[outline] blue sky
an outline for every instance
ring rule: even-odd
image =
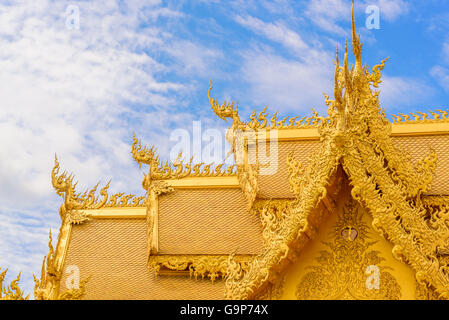
[[[238,101],[241,115],[246,118],[254,108],[261,110],[268,104],[270,111],[286,115],[311,114],[311,107],[324,114],[323,91],[332,94],[333,59],[336,45],[343,47],[345,38],[350,38],[350,1],[340,0],[293,1],[136,1],[71,1],[29,0],[25,1],[1,1],[0,6],[0,138],[2,149],[0,159],[0,266],[9,267],[9,281],[21,270],[24,288],[32,294],[32,272],[39,273],[42,258],[47,252],[47,240],[49,227],[56,235],[60,224],[58,212],[61,201],[51,188],[50,175],[54,154],[58,154],[62,168],[75,172],[81,191],[101,180],[105,183],[112,178],[111,191],[143,194],[141,183],[143,171],[132,160],[129,153],[133,131],[148,144],[156,144],[164,157],[175,143],[168,138],[174,129],[192,130],[192,122],[201,120],[202,128],[225,128],[225,124],[211,113],[207,97],[209,78],[214,82],[214,96],[220,100],[231,99]],[[390,56],[385,71],[380,103],[389,113],[430,110],[449,107],[449,0],[408,1],[404,0],[365,0],[356,2],[356,24],[364,43],[364,62],[371,66]],[[369,4],[380,7],[380,29],[367,30],[365,9]],[[70,30],[66,27],[66,7],[75,4],[79,9],[80,29]]]

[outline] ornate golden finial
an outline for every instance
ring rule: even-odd
[[[210,93],[213,87],[212,85],[212,81],[210,80],[209,84],[208,97],[211,107],[215,114],[221,118],[223,120],[227,121],[227,118],[231,118],[233,122],[233,127],[238,127],[242,125],[242,123],[240,120],[238,113],[238,102],[236,105],[234,111],[234,102],[228,103],[225,100],[222,105],[218,104],[217,100],[211,97]]]
[[[352,2],[352,35],[353,53],[355,57],[355,66],[354,73],[355,75],[359,75],[362,71],[362,47],[363,45],[360,41],[360,32],[358,36],[356,33],[355,21],[354,12],[354,0]]]
[[[28,294],[25,298],[23,295],[23,293],[18,284],[20,281],[21,273],[19,273],[17,278],[11,282],[10,286],[8,286],[5,288],[3,287],[3,283],[5,279],[8,269],[5,269],[2,273],[0,267],[0,300],[26,300],[30,299]]]

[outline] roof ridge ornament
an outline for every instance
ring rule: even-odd
[[[100,190],[100,196],[95,195],[100,182],[98,182],[92,189],[87,190],[83,193],[78,193],[76,189],[78,182],[74,180],[74,174],[69,174],[65,171],[60,174],[60,166],[56,154],[55,155],[55,164],[51,173],[51,178],[53,187],[58,195],[62,197],[64,201],[60,208],[59,213],[62,220],[69,219],[70,223],[78,224],[89,220],[89,214],[83,211],[108,207],[134,207],[141,206],[144,199],[144,196],[136,196],[131,194],[117,193],[109,197],[108,191],[111,180]]]
[[[193,163],[193,155],[187,162],[182,156],[182,151],[178,153],[177,158],[171,162],[167,161],[163,163],[158,155],[154,145],[150,148],[143,146],[140,141],[133,134],[133,143],[131,148],[131,152],[136,162],[141,166],[141,164],[146,164],[150,166],[148,178],[152,180],[157,180],[180,179],[190,177],[214,177],[235,176],[235,165],[230,165],[226,167],[224,162],[219,164],[210,163],[206,164],[203,162],[197,163]]]

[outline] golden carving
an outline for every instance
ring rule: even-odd
[[[61,293],[60,292],[61,269],[62,263],[58,263],[57,256],[55,253],[52,243],[51,231],[50,230],[48,244],[49,250],[48,255],[44,257],[41,270],[41,278],[39,279],[33,274],[35,284],[34,291],[34,296],[36,300],[76,300],[81,298],[85,293],[85,285],[89,279],[81,280],[79,289],[75,289],[67,290]]]
[[[227,121],[228,117],[232,119],[231,131],[238,128],[243,129],[245,126],[241,121],[238,114],[238,102],[234,110],[234,102],[228,103],[225,101],[220,105],[217,100],[211,97],[210,93],[213,87],[210,79],[209,85],[208,96],[211,107],[215,114],[223,120]]]
[[[247,204],[248,210],[252,210],[251,209],[259,191],[258,182],[258,167],[255,165],[251,165],[238,165],[238,178],[240,187],[244,194],[246,201],[247,199]]]
[[[416,280],[415,289],[415,299],[418,300],[439,300],[438,296],[435,291],[431,290],[427,285],[423,284],[421,284],[417,281]]]
[[[210,86],[208,92],[208,96],[212,110],[223,120],[227,121],[227,117],[232,119],[232,126],[227,130],[226,139],[232,147],[230,152],[234,154],[234,159],[237,164],[237,173],[240,186],[246,199],[250,211],[259,191],[258,183],[259,163],[253,164],[249,164],[247,150],[239,150],[238,146],[247,146],[247,137],[242,132],[247,126],[241,122],[238,113],[238,104],[234,110],[234,102],[228,103],[225,100],[223,104],[218,104],[217,100],[211,97],[210,93],[213,87],[210,80]],[[238,159],[241,155],[243,159]]]
[[[262,215],[262,212],[265,210],[275,211],[277,216],[279,216],[282,211],[287,209],[291,204],[293,200],[289,199],[268,199],[270,200],[257,199],[254,203],[253,207],[251,212],[255,215]]]
[[[132,154],[139,166],[143,163],[150,166],[149,174],[145,176],[143,184],[148,193],[147,198],[121,193],[108,196],[109,183],[100,190],[100,196],[95,196],[98,185],[83,193],[77,193],[73,175],[59,174],[60,167],[56,157],[51,177],[53,186],[64,202],[59,211],[62,221],[56,252],[52,248],[50,232],[49,252],[43,261],[41,279],[34,278],[35,284],[34,293],[36,299],[78,299],[83,296],[88,279],[81,281],[79,289],[59,293],[61,272],[69,241],[72,225],[85,222],[89,217],[85,210],[113,207],[141,206],[146,198],[148,233],[148,264],[159,273],[165,270],[189,272],[192,277],[208,277],[213,281],[220,277],[226,277],[226,299],[245,299],[277,297],[282,289],[282,273],[288,263],[295,260],[297,251],[301,250],[307,241],[315,236],[317,228],[329,212],[333,211],[335,192],[331,189],[339,184],[339,173],[342,168],[350,180],[353,198],[359,201],[373,217],[372,227],[394,245],[392,255],[412,266],[416,273],[417,297],[428,299],[449,298],[449,197],[422,195],[430,189],[437,162],[436,153],[430,149],[430,155],[414,165],[407,153],[395,147],[391,139],[391,125],[379,103],[378,87],[386,60],[373,67],[372,72],[361,62],[362,45],[355,31],[353,10],[352,21],[352,45],[356,63],[352,69],[349,65],[347,44],[345,48],[344,64],[340,67],[337,47],[334,81],[334,101],[325,96],[329,116],[321,117],[314,110],[312,117],[278,118],[276,112],[269,120],[266,108],[258,114],[254,111],[249,122],[241,122],[238,113],[238,105],[233,102],[220,104],[210,96],[212,83],[207,94],[214,113],[224,120],[231,119],[232,124],[225,137],[232,144],[234,155],[239,131],[270,129],[317,128],[321,139],[320,149],[311,157],[310,166],[304,167],[290,155],[287,159],[290,186],[296,198],[291,201],[257,201],[258,185],[257,181],[258,165],[245,164],[227,168],[220,164],[212,168],[212,164],[193,164],[191,160],[184,162],[181,152],[173,163],[161,163],[154,148],[143,147],[133,135]],[[266,246],[264,253],[258,256],[157,256],[158,246],[158,197],[174,190],[162,180],[191,177],[210,177],[237,176],[250,208],[255,213],[260,214]],[[346,226],[340,233],[343,237],[330,245],[332,260],[326,267],[337,269],[345,267],[345,263],[335,264],[341,255],[334,253],[342,247],[339,242],[352,240],[349,256],[355,255],[354,246],[360,242],[363,250],[359,264],[374,260],[379,262],[381,258],[373,251],[367,251],[372,243],[360,241],[363,234],[361,227]],[[438,110],[429,114],[419,112],[392,116],[394,124],[449,122],[448,111]],[[5,298],[24,298],[17,283],[21,275],[6,290],[2,287],[6,271],[0,274],[0,297]],[[341,282],[337,287],[346,288],[352,297],[367,297],[367,293]],[[398,287],[392,284],[390,293],[380,295],[389,298],[398,298]],[[395,283],[383,266],[384,282]],[[299,297],[310,296],[311,288],[308,293],[298,292]],[[349,246],[345,242],[343,249],[348,250]]]
[[[156,255],[149,258],[149,267],[154,270],[157,274],[165,274],[172,271],[187,272],[189,273],[191,277],[204,279],[206,276],[213,282],[218,279],[226,277],[226,275],[228,264],[228,256],[220,255]],[[234,258],[242,269],[246,269],[251,256],[247,255],[239,255]]]
[[[432,207],[445,207],[445,206],[449,207],[449,196],[423,196],[421,200],[422,200],[422,204],[427,208],[429,209]]]
[[[320,252],[320,256],[315,261],[319,264],[308,267],[309,272],[304,275],[297,287],[296,295],[298,299],[324,299],[328,300],[345,299],[381,299],[398,300],[401,295],[401,289],[394,277],[388,271],[388,267],[380,265],[385,258],[380,257],[378,251],[369,249],[377,241],[370,241],[370,235],[367,224],[362,221],[363,212],[354,200],[348,202],[342,214],[337,216],[337,222],[333,229],[332,242],[323,242],[327,249]],[[368,287],[366,282],[368,278],[366,271],[371,265],[379,270],[377,287]]]
[[[216,165],[215,168],[213,163],[207,164],[203,163],[193,164],[193,157],[191,157],[187,163],[182,158],[182,152],[179,153],[177,159],[171,163],[167,161],[164,165],[157,154],[154,145],[150,148],[144,146],[143,148],[140,142],[133,133],[133,142],[131,150],[134,159],[140,165],[145,164],[149,165],[150,169],[149,175],[152,180],[157,180],[180,179],[187,177],[212,177],[235,176],[235,166],[229,166],[226,168],[224,163]]]
[[[262,111],[257,115],[256,111],[254,110],[250,117],[251,121],[244,123],[246,130],[250,129],[254,130],[267,129],[265,130],[276,129],[292,129],[313,128],[318,126],[324,118],[318,116],[318,113],[312,109],[313,116],[309,117],[306,116],[302,117],[297,116],[292,118],[286,117],[279,119],[278,118],[277,112],[271,117],[269,122],[267,118],[268,114],[266,111],[267,107],[265,107],[263,111]]]
[[[213,87],[210,80],[210,85],[208,95],[211,107],[215,114],[225,121],[229,118],[233,121],[230,131],[232,132],[238,129],[243,130],[255,130],[255,131],[263,129],[267,130],[274,129],[308,128],[317,127],[324,118],[318,116],[318,113],[312,109],[313,116],[309,117],[305,116],[301,118],[298,116],[290,118],[289,116],[279,119],[277,113],[277,112],[268,120],[267,105],[262,112],[257,113],[255,109],[250,117],[251,121],[247,122],[242,122],[238,114],[238,104],[236,104],[232,101],[229,103],[225,101],[220,105],[217,100],[211,97],[210,93]]]
[[[108,190],[110,182],[109,182],[101,189],[100,193],[101,199],[95,195],[99,183],[91,189],[87,190],[83,193],[77,193],[75,189],[77,182],[74,182],[74,177],[72,174],[68,175],[65,171],[59,175],[60,167],[56,155],[55,156],[55,165],[51,172],[52,184],[57,194],[63,198],[64,202],[60,208],[59,213],[62,220],[74,224],[79,224],[89,220],[89,214],[83,211],[89,209],[99,209],[105,207],[126,207],[130,206],[135,207],[142,206],[141,202],[144,198],[143,196],[137,197],[133,195],[125,195],[121,192],[111,196],[108,203]],[[131,203],[128,202],[132,199]]]
[[[148,260],[150,257],[150,255],[158,253],[158,230],[159,202],[158,197],[166,193],[172,192],[175,190],[164,181],[157,180],[153,181],[150,180],[149,175],[147,175],[144,180],[143,186],[148,191],[147,210],[147,250]]]
[[[5,288],[3,287],[3,283],[7,273],[8,269],[6,269],[2,272],[0,267],[0,300],[26,300],[30,299],[28,294],[25,298],[23,295],[23,293],[18,284],[19,283],[21,274],[19,272],[19,274],[16,279],[12,281],[10,285]]]
[[[421,123],[430,123],[449,122],[449,109],[445,110],[438,109],[434,111],[429,111],[430,115],[428,113],[418,112],[414,113],[412,112],[408,114],[400,113],[397,115],[393,114],[392,116],[394,124],[398,124]]]
[[[232,299],[250,299],[255,297],[271,282],[275,282],[276,274],[286,264],[293,247],[300,249],[305,241],[311,236],[319,218],[315,210],[326,197],[327,187],[340,164],[348,176],[352,187],[352,196],[366,207],[373,217],[373,227],[394,245],[393,254],[396,258],[408,263],[415,271],[418,282],[435,291],[440,298],[449,298],[449,267],[445,253],[448,248],[449,238],[449,227],[447,209],[433,213],[429,221],[429,215],[421,200],[422,194],[429,190],[437,162],[437,155],[432,149],[429,156],[414,165],[407,153],[395,147],[391,138],[391,124],[387,119],[384,111],[379,106],[379,91],[375,90],[381,81],[381,72],[386,60],[374,67],[372,73],[361,63],[362,44],[355,33],[354,12],[352,18],[353,31],[352,36],[353,53],[356,61],[353,68],[349,68],[347,44],[345,48],[344,66],[339,66],[338,49],[335,65],[334,101],[325,96],[328,107],[328,117],[319,120],[318,128],[322,141],[320,150],[313,157],[309,166],[304,168],[289,158],[289,166],[292,170],[290,176],[290,182],[297,198],[292,205],[292,212],[284,217],[276,228],[270,245],[261,256],[256,257],[245,273],[231,265],[226,283],[226,297]]]

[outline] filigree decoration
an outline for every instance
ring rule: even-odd
[[[86,293],[86,285],[90,278],[90,275],[89,277],[85,279],[80,281],[79,286],[79,288],[77,288],[69,289],[59,294],[59,295],[56,300],[79,300],[83,298]]]
[[[423,196],[421,199],[422,203],[425,207],[430,209],[432,207],[441,207],[448,206],[449,208],[449,196],[437,196],[434,195],[430,196]]]
[[[258,182],[258,175],[259,171],[257,165],[238,165],[238,176],[239,184],[247,201],[248,210],[252,210],[251,209],[259,191]]]
[[[154,181],[153,181],[150,186],[149,189],[155,193],[155,195],[159,196],[166,193],[173,192],[174,190],[174,188],[168,185],[166,182],[162,181],[156,181],[158,180]]]
[[[131,206],[133,207],[142,206],[143,197],[136,197],[133,195],[124,195],[122,192],[111,196],[108,203],[108,190],[110,181],[101,189],[100,194],[101,198],[95,194],[99,184],[99,183],[89,190],[87,190],[83,193],[77,193],[75,188],[78,182],[75,182],[73,174],[68,175],[66,171],[60,174],[60,168],[58,160],[55,154],[55,165],[51,172],[52,184],[57,194],[63,198],[64,202],[61,206],[59,212],[60,216],[63,221],[66,219],[73,224],[80,224],[88,220],[90,215],[83,210],[98,209],[105,207],[124,207]],[[119,201],[119,197],[123,197]],[[131,203],[128,202],[132,199]]]
[[[59,284],[61,276],[61,272],[57,268],[55,260],[55,252],[52,244],[52,240],[51,229],[49,235],[49,240],[48,244],[49,250],[48,254],[44,258],[42,264],[41,272],[41,276],[40,280],[33,274],[35,284],[34,291],[34,295],[35,299],[40,300],[53,300],[57,297],[59,289]]]
[[[265,205],[259,210],[260,214],[261,221],[263,229],[262,235],[266,246],[268,247],[276,236],[276,233],[279,228],[281,223],[291,212],[291,207],[292,201],[278,200],[273,200],[269,201],[264,201]]]
[[[438,109],[434,111],[430,111],[427,113],[422,112],[418,112],[414,113],[412,112],[408,114],[400,113],[397,115],[395,114],[391,115],[394,124],[405,124],[428,123],[432,123],[449,122],[449,109],[445,110]]]
[[[407,263],[415,270],[417,280],[436,292],[440,298],[449,298],[449,266],[445,254],[449,240],[449,227],[447,211],[445,207],[430,217],[421,200],[421,195],[430,189],[437,161],[436,153],[431,149],[430,155],[414,165],[405,151],[396,148],[391,138],[391,123],[387,120],[384,110],[379,107],[379,91],[375,90],[381,82],[381,72],[384,67],[386,59],[370,73],[367,66],[363,66],[361,61],[362,47],[359,36],[356,35],[353,10],[352,19],[352,41],[355,64],[354,68],[349,68],[347,44],[345,48],[344,66],[339,65],[338,50],[335,64],[334,91],[334,101],[325,96],[325,101],[328,106],[328,117],[320,120],[318,127],[322,142],[320,149],[313,157],[310,165],[305,168],[290,161],[292,170],[290,181],[296,197],[291,213],[281,221],[269,248],[249,265],[248,271],[242,275],[237,269],[229,272],[226,284],[226,297],[232,299],[250,299],[258,296],[270,282],[275,282],[275,274],[286,265],[293,247],[300,249],[309,236],[320,217],[315,210],[321,202],[326,200],[327,187],[340,164],[349,178],[352,187],[352,196],[366,207],[373,217],[373,228],[394,244],[393,255]]]
[[[225,277],[227,273],[228,261],[228,256],[218,255],[157,255],[155,256],[151,256],[149,260],[149,267],[154,270],[156,274],[169,274],[173,271],[184,272],[189,273],[190,277],[194,277],[195,279],[208,277],[213,282],[218,279]],[[235,258],[238,264],[242,269],[246,269],[251,256],[247,255],[239,255]]]
[[[253,207],[252,208],[252,214],[260,216],[264,210],[273,210],[275,211],[277,216],[280,216],[280,213],[287,209],[291,204],[293,200],[289,199],[268,199],[270,200],[257,199],[254,203]]]
[[[292,118],[288,117],[289,116],[279,119],[277,113],[277,111],[268,121],[267,107],[265,107],[263,111],[259,112],[259,114],[254,110],[250,117],[251,121],[249,122],[245,122],[246,130],[250,129],[254,130],[267,129],[265,130],[276,129],[290,129],[295,128],[297,129],[314,128],[318,126],[324,118],[318,116],[318,113],[312,109],[313,116],[307,117],[308,116],[301,117],[297,116]]]
[[[225,163],[214,165],[214,163],[206,164],[202,162],[194,165],[192,156],[187,162],[182,157],[182,152],[180,152],[175,160],[171,163],[167,161],[163,164],[157,154],[154,145],[150,148],[146,147],[147,146],[142,147],[141,143],[133,134],[133,143],[131,152],[135,161],[140,165],[145,164],[149,165],[150,169],[149,175],[152,180],[157,180],[180,179],[188,177],[213,177],[234,176],[236,175],[235,166],[225,166]]]
[[[44,257],[41,270],[41,278],[39,279],[33,273],[33,278],[35,283],[34,292],[34,298],[37,300],[76,300],[81,298],[85,293],[85,285],[89,279],[81,280],[79,289],[72,289],[60,293],[60,287],[61,273],[57,261],[57,255],[54,250],[52,243],[52,238],[51,231],[50,229],[48,245],[49,249],[48,255]]]
[[[307,267],[308,271],[302,278],[297,286],[296,295],[298,299],[324,299],[328,300],[349,299],[381,299],[398,300],[401,295],[401,288],[393,276],[387,271],[392,268],[380,265],[385,258],[379,257],[379,252],[369,248],[377,242],[371,241],[370,233],[367,225],[362,220],[363,212],[355,201],[350,200],[346,205],[342,214],[337,215],[337,221],[333,229],[332,242],[322,242],[326,247],[315,260],[317,264]],[[369,266],[376,266],[379,271],[379,279],[378,288],[369,288],[366,283],[367,279],[366,271]],[[343,232],[350,229],[355,233],[353,237]]]
[[[244,128],[245,125],[242,123],[238,114],[238,102],[234,110],[234,103],[232,100],[229,104],[225,101],[220,105],[217,100],[211,97],[210,93],[213,87],[210,79],[209,85],[208,96],[211,107],[215,114],[223,120],[227,121],[228,118],[232,119],[233,122],[231,128],[234,129],[240,128]]]
[[[423,284],[421,284],[417,281],[416,280],[415,289],[415,299],[418,300],[439,300],[439,298],[435,291],[430,289],[427,285]]]
[[[385,59],[377,68],[379,72],[369,75],[367,68],[361,66],[361,45],[353,27],[353,50],[356,60],[354,69],[349,69],[346,49],[344,68],[339,68],[337,59],[336,68],[335,101],[329,102],[330,112],[341,118],[337,123],[343,130],[341,147],[343,167],[353,185],[352,196],[367,207],[373,216],[373,227],[394,244],[393,254],[397,259],[409,263],[415,271],[417,280],[422,284],[430,285],[441,297],[449,298],[449,268],[438,256],[438,250],[449,243],[449,229],[447,225],[447,215],[435,215],[436,220],[431,226],[426,219],[426,210],[420,201],[421,195],[430,189],[437,160],[436,154],[432,149],[429,156],[414,165],[407,154],[395,147],[391,138],[391,126],[379,106],[378,92],[371,89],[380,83],[380,70],[383,70]]]
[[[229,117],[232,121],[232,125],[229,131],[230,133],[238,129],[243,131],[248,130],[255,130],[255,131],[264,129],[268,130],[273,129],[309,128],[317,127],[324,119],[323,117],[319,117],[317,112],[312,109],[313,115],[309,117],[305,116],[301,118],[298,116],[290,118],[291,117],[278,118],[277,112],[268,120],[267,105],[262,111],[258,113],[254,110],[250,117],[251,121],[247,122],[242,122],[238,114],[238,105],[237,103],[234,110],[234,104],[233,100],[229,103],[225,101],[220,105],[215,98],[211,98],[210,93],[213,87],[211,81],[208,93],[208,96],[210,103],[212,109],[217,116],[226,121]],[[228,139],[230,142],[232,139]]]
[[[24,297],[23,293],[18,284],[19,283],[21,274],[19,272],[19,274],[16,279],[12,281],[10,285],[4,288],[3,285],[8,269],[6,269],[2,272],[0,267],[0,300],[27,300],[29,299],[29,295],[28,295]]]

